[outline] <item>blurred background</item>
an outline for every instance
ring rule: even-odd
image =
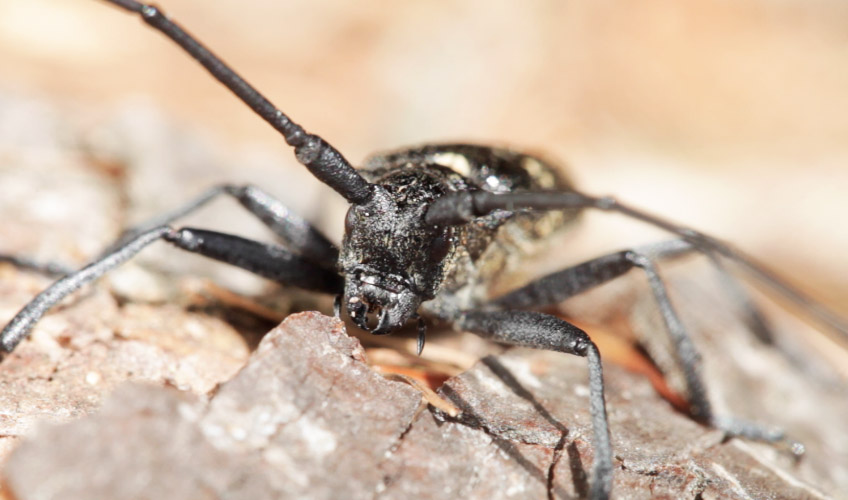
[[[834,308],[846,312],[848,255],[848,165],[848,3],[830,0],[814,0],[519,2],[468,0],[428,2],[269,0],[160,0],[160,6],[225,59],[295,120],[327,139],[356,164],[375,151],[424,142],[459,140],[513,146],[535,151],[562,162],[580,187],[593,194],[607,194],[735,243]],[[276,134],[168,41],[132,16],[96,0],[5,0],[0,3],[0,93],[28,99],[41,98],[99,117],[85,122],[109,122],[111,113],[162,116],[197,134],[213,153],[223,151],[224,159],[207,174],[197,161],[190,169],[166,158],[141,192],[164,197],[163,206],[173,206],[201,188],[223,178],[261,182],[301,212],[324,224],[338,239],[341,218],[325,215],[336,197],[308,176]],[[562,248],[564,263],[661,237],[655,230],[615,217],[594,213],[587,217],[575,248]],[[14,207],[5,206],[2,220],[15,219]],[[252,168],[252,162],[275,165],[272,171]]]

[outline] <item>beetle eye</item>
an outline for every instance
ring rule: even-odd
[[[451,248],[451,238],[452,232],[451,228],[447,228],[444,232],[433,240],[430,247],[429,258],[431,262],[436,263],[445,259]]]
[[[345,234],[350,234],[355,226],[357,221],[357,217],[355,213],[355,207],[351,207],[348,211],[345,218],[344,226]]]

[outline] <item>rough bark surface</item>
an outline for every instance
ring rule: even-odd
[[[387,381],[367,366],[360,343],[346,335],[341,322],[314,312],[294,315],[267,335],[237,376],[222,384],[208,401],[171,388],[144,384],[124,385],[114,392],[96,414],[66,424],[42,427],[16,450],[4,471],[5,483],[15,498],[399,498],[578,498],[586,492],[592,450],[584,361],[550,352],[520,350],[488,358],[442,387],[442,394],[464,411],[455,421],[431,410],[419,411],[421,396],[405,384]],[[783,461],[739,440],[724,441],[721,433],[699,425],[670,408],[643,379],[612,366],[607,368],[608,396],[616,460],[615,498],[825,498],[826,494],[798,479]]]
[[[222,385],[208,402],[173,389],[144,385],[126,385],[108,399],[99,414],[62,426],[46,428],[18,450],[6,469],[7,482],[17,498],[336,498],[349,492],[356,498],[367,498],[383,479],[378,464],[388,455],[408,426],[420,404],[420,395],[403,383],[387,381],[364,364],[364,353],[358,341],[347,336],[340,321],[315,313],[295,315],[266,336],[246,366],[234,378]]]

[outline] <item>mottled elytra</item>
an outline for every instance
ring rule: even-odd
[[[582,293],[637,268],[645,273],[683,372],[693,419],[724,430],[728,435],[775,442],[787,439],[779,432],[767,431],[758,425],[714,414],[699,370],[699,356],[671,303],[656,267],[657,260],[694,252],[705,254],[728,279],[724,283],[746,309],[746,318],[762,339],[771,336],[757,309],[720,263],[727,260],[841,335],[848,335],[848,324],[748,257],[719,240],[611,199],[580,193],[554,166],[541,158],[513,150],[466,144],[435,144],[406,148],[373,156],[358,170],[322,137],[306,131],[158,8],[131,0],[105,0],[135,15],[176,43],[285,138],[299,163],[349,203],[341,248],[262,189],[251,185],[218,185],[178,209],[131,229],[86,267],[72,272],[5,255],[1,259],[62,277],[26,305],[1,331],[0,348],[9,353],[24,340],[41,317],[64,297],[115,268],[155,241],[163,240],[183,250],[220,260],[282,284],[336,296],[336,315],[347,314],[356,326],[375,335],[391,334],[410,322],[418,323],[418,351],[423,350],[427,320],[436,320],[502,343],[557,351],[587,358],[594,451],[589,497],[596,500],[609,498],[613,479],[613,454],[607,420],[600,353],[586,332],[560,318],[534,311]],[[500,297],[489,298],[493,276],[519,261],[529,244],[541,241],[570,221],[584,208],[613,212],[656,226],[674,235],[674,240],[608,254],[545,276]],[[278,236],[281,244],[268,244],[209,230],[174,226],[173,222],[222,195],[234,198]]]

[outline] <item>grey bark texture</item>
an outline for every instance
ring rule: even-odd
[[[387,381],[367,366],[362,348],[335,319],[311,312],[294,315],[267,335],[239,373],[218,388],[208,400],[164,386],[145,384],[124,385],[111,394],[97,413],[63,425],[43,426],[18,448],[4,469],[4,481],[16,499],[78,498],[579,498],[586,490],[592,446],[583,360],[548,352],[516,350],[501,356],[490,356],[443,387],[441,393],[464,411],[455,421],[422,406],[420,394],[403,383]],[[608,365],[608,396],[616,461],[615,498],[779,498],[827,498],[826,494],[797,477],[805,469],[765,447],[734,439],[724,443],[722,433],[701,426],[670,408],[642,378]]]

